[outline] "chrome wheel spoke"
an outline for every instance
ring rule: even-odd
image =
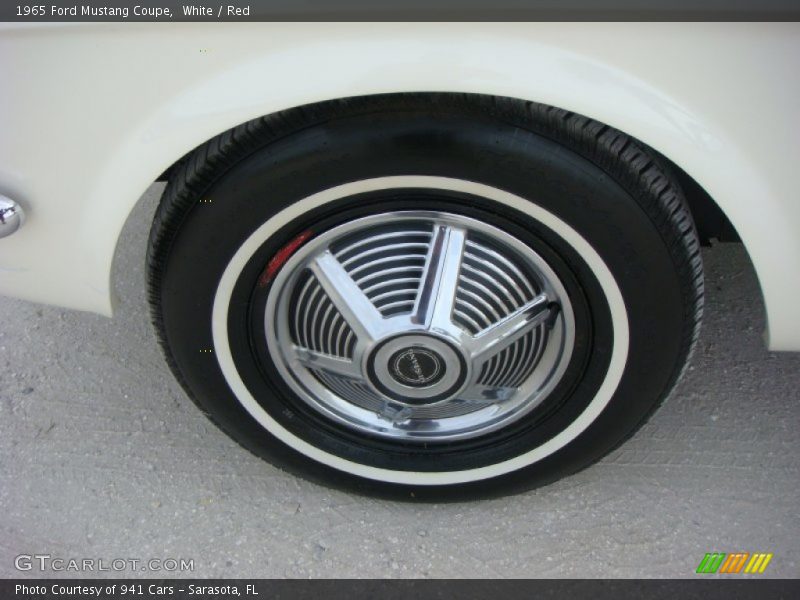
[[[420,286],[412,315],[412,322],[422,325],[431,330],[447,332],[453,330],[452,315],[459,282],[459,274],[466,241],[466,231],[459,228],[436,224],[432,238]]]
[[[337,375],[344,376],[353,379],[362,380],[363,378],[360,368],[356,361],[345,359],[303,348],[295,346],[294,351],[296,359],[300,364],[309,369],[314,370],[320,370]]]
[[[470,404],[487,405],[498,404],[506,400],[512,399],[517,391],[517,388],[500,387],[496,387],[481,385],[473,385],[466,389],[458,396],[460,400]]]
[[[383,402],[380,411],[378,412],[378,416],[394,424],[399,424],[408,421],[413,414],[413,409],[410,407],[395,403],[389,402]]]
[[[374,340],[382,334],[384,319],[382,315],[331,252],[327,250],[318,256],[311,262],[310,267],[323,289],[360,340]]]
[[[546,294],[540,294],[510,314],[490,327],[481,332],[473,338],[473,347],[472,358],[475,363],[479,364],[496,354],[548,319],[556,307],[550,303]]]

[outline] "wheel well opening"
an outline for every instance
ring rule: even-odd
[[[692,177],[672,161],[655,150],[650,149],[655,153],[668,165],[669,169],[683,190],[695,224],[700,242],[704,246],[711,246],[711,240],[716,240],[720,242],[741,242],[741,238],[728,218],[708,192]]]

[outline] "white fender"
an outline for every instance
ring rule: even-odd
[[[800,205],[796,184],[800,153],[800,24],[619,23],[450,24],[342,23],[153,24],[119,25],[0,25],[0,70],[4,92],[0,122],[0,192],[21,203],[28,217],[24,227],[0,242],[0,293],[110,315],[112,311],[110,268],[119,233],[136,200],[156,177],[183,154],[224,130],[253,118],[303,104],[349,96],[410,91],[441,91],[492,94],[546,103],[595,118],[644,141],[677,163],[706,189],[736,227],[754,263],[766,302],[771,350],[800,350]]]

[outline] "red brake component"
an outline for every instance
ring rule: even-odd
[[[258,287],[262,288],[269,284],[280,269],[304,242],[306,242],[312,235],[312,231],[308,230],[299,234],[278,251],[268,263],[258,281]]]

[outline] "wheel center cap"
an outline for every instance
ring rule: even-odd
[[[435,385],[445,376],[446,368],[444,359],[433,350],[417,346],[412,346],[397,351],[389,358],[389,372],[393,379],[402,384],[416,388],[429,387]]]
[[[407,404],[416,405],[436,402],[448,398],[460,388],[467,375],[466,363],[461,354],[453,344],[443,339],[423,333],[414,332],[385,340],[378,345],[368,360],[368,377],[378,392],[390,398]]]

